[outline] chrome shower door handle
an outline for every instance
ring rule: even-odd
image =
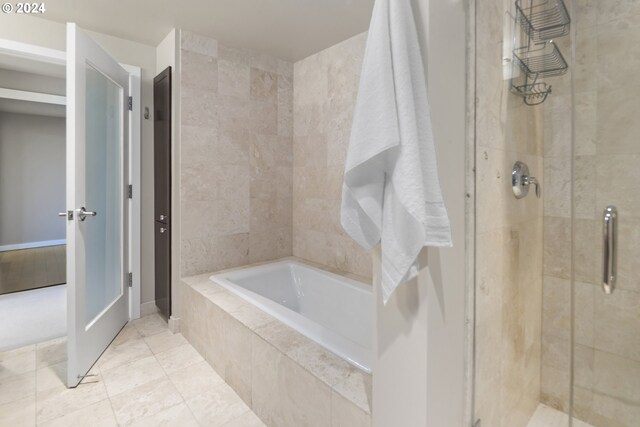
[[[618,213],[615,206],[609,206],[604,210],[603,219],[603,266],[602,287],[604,294],[610,294],[614,291],[616,283],[617,267],[617,225]]]

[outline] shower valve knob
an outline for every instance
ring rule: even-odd
[[[514,195],[518,199],[524,198],[528,193],[530,185],[535,185],[535,193],[538,199],[541,195],[541,186],[537,179],[529,175],[529,168],[524,162],[517,161],[513,167],[512,176],[512,187]]]

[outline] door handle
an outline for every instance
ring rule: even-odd
[[[64,217],[68,219],[69,221],[73,220],[74,215],[74,211],[71,211],[71,210],[67,212],[59,212],[58,215],[60,217]]]
[[[618,213],[615,206],[609,206],[604,210],[603,219],[603,264],[602,289],[605,294],[610,294],[615,290],[617,271],[617,225]]]
[[[82,208],[76,209],[76,210],[78,217],[80,221],[85,221],[86,217],[89,216],[97,216],[97,212],[91,211],[86,211],[85,207],[80,207]]]

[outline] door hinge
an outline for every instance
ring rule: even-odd
[[[131,272],[129,273],[128,274],[128,286],[131,287],[132,287],[133,283],[133,276]]]
[[[130,96],[128,98],[128,110],[131,111],[133,110],[133,98],[134,97]]]
[[[131,199],[132,199],[133,195],[133,189],[132,185],[128,185],[128,198]]]

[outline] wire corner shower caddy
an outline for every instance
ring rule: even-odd
[[[552,87],[541,79],[561,75],[568,71],[568,65],[559,48],[553,39],[569,34],[571,20],[563,0],[516,0],[516,19],[527,39],[526,45],[513,49],[513,65],[518,66],[522,72],[520,79],[512,78],[511,89],[513,93],[522,97],[525,104],[531,106],[543,103],[551,93]]]

